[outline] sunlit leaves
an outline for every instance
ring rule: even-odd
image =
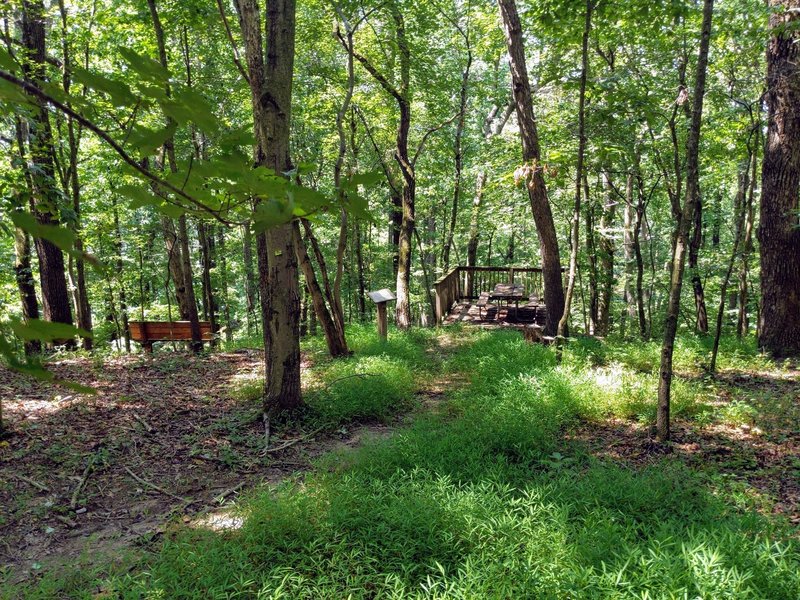
[[[169,80],[169,72],[158,62],[148,57],[143,56],[128,48],[119,46],[118,50],[130,68],[138,74],[144,80],[157,84],[163,85]]]
[[[52,243],[62,250],[69,251],[73,248],[75,241],[75,234],[69,229],[63,226],[49,225],[39,223],[31,214],[23,212],[12,212],[10,216],[15,226],[29,233],[34,237],[46,240]]]
[[[173,137],[177,129],[177,123],[174,122],[169,125],[159,130],[153,130],[143,127],[138,126],[133,129],[128,139],[128,144],[137,150],[143,155],[153,154],[157,149],[163,146],[165,142]]]

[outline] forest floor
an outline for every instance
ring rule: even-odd
[[[15,582],[65,564],[79,557],[99,557],[102,562],[135,547],[156,543],[170,521],[201,522],[211,527],[226,526],[225,506],[246,490],[302,477],[316,459],[330,452],[359,446],[364,440],[389,435],[408,415],[399,414],[380,419],[366,418],[312,430],[309,423],[279,423],[270,440],[270,453],[264,453],[265,438],[258,393],[263,376],[263,353],[258,350],[244,349],[194,357],[183,353],[161,352],[151,358],[141,355],[117,355],[103,358],[71,357],[51,361],[47,367],[57,378],[96,389],[94,395],[83,395],[20,375],[0,366],[0,388],[8,434],[0,443],[0,580]],[[447,377],[425,380],[415,392],[417,405],[430,410],[453,381]],[[436,358],[447,352],[448,337],[437,340]],[[304,352],[302,370],[309,374],[310,356]]]
[[[563,363],[556,366],[551,349],[526,345],[517,333],[448,328],[392,336],[388,347],[372,343],[372,330],[353,330],[354,358],[336,361],[325,359],[320,340],[305,345],[303,371],[308,413],[277,425],[266,455],[258,396],[263,370],[259,351],[216,352],[198,358],[166,351],[154,356],[62,357],[49,365],[58,377],[93,387],[98,393],[82,396],[2,370],[0,388],[11,433],[0,444],[0,596],[26,579],[43,582],[38,597],[90,597],[116,589],[152,590],[184,597],[211,589],[222,595],[288,588],[290,594],[333,597],[384,592],[405,597],[436,586],[473,597],[524,591],[533,572],[557,578],[537,585],[569,594],[584,588],[613,590],[629,577],[628,588],[715,596],[764,588],[756,597],[793,597],[800,584],[800,384],[798,365],[773,363],[730,343],[716,378],[703,377],[700,367],[706,348],[695,342],[679,342],[673,398],[673,443],[661,446],[650,438],[658,344],[578,342],[567,347]],[[71,563],[92,566],[72,584],[58,573]],[[120,568],[133,579],[103,579]],[[499,560],[513,573],[491,575]],[[198,529],[218,537],[195,537]],[[252,579],[233,581],[247,571]]]

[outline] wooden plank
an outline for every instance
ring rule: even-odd
[[[187,321],[165,322],[158,322],[154,321],[148,322],[130,321],[129,326],[131,335],[131,339],[140,343],[156,341],[188,341],[192,339],[191,330],[191,324]],[[200,322],[201,338],[204,341],[209,341],[213,338],[210,322]]]

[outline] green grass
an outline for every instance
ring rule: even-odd
[[[315,473],[273,489],[255,490],[236,507],[245,520],[242,529],[225,533],[180,527],[132,570],[112,569],[76,580],[52,578],[27,592],[31,598],[59,597],[91,598],[100,591],[114,598],[745,598],[794,599],[800,597],[800,543],[794,530],[777,520],[759,515],[738,484],[690,469],[677,459],[666,456],[650,467],[635,469],[588,456],[579,444],[566,442],[562,433],[576,422],[613,416],[650,420],[656,383],[650,345],[641,345],[642,356],[634,356],[634,345],[581,343],[569,347],[560,366],[549,348],[526,345],[517,333],[476,332],[440,365],[432,365],[427,347],[434,333],[395,335],[387,347],[374,343],[365,328],[351,336],[356,355],[348,360],[320,363],[309,402],[322,419],[380,418],[410,399],[418,376],[458,372],[469,374],[469,385],[451,392],[447,410],[422,415],[388,439],[372,441],[358,450],[327,455]],[[676,410],[687,417],[702,414],[710,391],[701,383],[680,379],[676,388]],[[702,352],[694,343],[682,340],[678,352]],[[377,376],[342,378],[367,371]]]

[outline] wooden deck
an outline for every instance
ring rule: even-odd
[[[491,328],[508,327],[522,327],[534,324],[544,326],[546,319],[546,306],[539,304],[520,302],[519,309],[516,309],[513,303],[509,306],[504,302],[490,304],[484,307],[479,307],[474,303],[468,300],[463,300],[454,305],[447,316],[443,319],[443,324],[463,323]]]
[[[436,317],[438,323],[449,324],[460,322],[484,326],[499,327],[504,326],[525,327],[533,324],[544,326],[547,315],[546,308],[541,302],[543,294],[542,269],[535,267],[510,267],[457,266],[440,279],[434,285]],[[515,284],[522,288],[525,299],[520,301],[518,310],[512,301],[509,305],[506,301],[491,300],[487,306],[479,307],[478,302],[481,295],[491,293],[497,285],[502,283]]]

